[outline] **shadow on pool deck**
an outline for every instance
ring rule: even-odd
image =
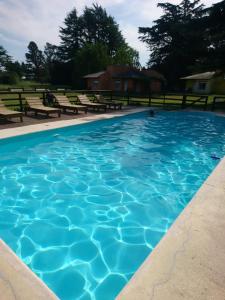
[[[67,113],[62,113],[60,118],[55,115],[54,115],[47,117],[45,116],[47,115],[39,114],[35,117],[34,113],[29,113],[29,115],[27,116],[23,116],[23,122],[20,122],[18,118],[15,118],[11,120],[1,119],[0,117],[0,130],[2,129],[15,128],[24,126],[31,125],[46,123],[58,121],[68,120],[72,120],[81,118],[86,117],[92,117],[93,115],[93,120],[96,115],[100,115],[104,113],[102,112],[89,112],[86,114],[82,112],[78,114],[71,113],[69,112],[65,112]],[[134,106],[130,107],[126,106],[121,110],[108,110],[107,113],[113,113],[118,112],[129,111],[135,108]]]

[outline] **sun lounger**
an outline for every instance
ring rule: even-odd
[[[57,103],[58,107],[63,109],[64,111],[68,110],[72,110],[74,113],[78,113],[79,110],[83,110],[86,114],[87,112],[87,106],[74,104],[70,103],[69,98],[68,100],[67,96],[58,95],[54,95],[55,98]]]
[[[5,105],[1,99],[0,101],[0,117],[2,117],[6,119],[15,118],[13,117],[17,118],[16,117],[20,118],[20,121],[23,122],[23,116],[22,112],[12,111],[14,110],[9,110]]]
[[[36,116],[39,113],[43,113],[47,115],[48,118],[50,114],[58,114],[58,116],[59,118],[61,114],[61,110],[56,108],[44,106],[42,103],[42,100],[38,97],[28,97],[27,96],[26,101],[28,105],[28,106],[25,107],[25,113],[27,116],[27,112],[30,111],[34,111]]]
[[[103,109],[105,112],[107,108],[108,107],[104,104],[96,103],[91,102],[86,95],[79,95],[77,96],[79,101],[82,105],[88,106],[86,107],[91,108],[94,110],[98,110]]]
[[[119,109],[121,110],[122,108],[123,103],[116,102],[104,99],[104,97],[102,95],[98,94],[97,94],[93,96],[96,98],[94,99],[98,102],[96,103],[104,104],[108,107],[106,108],[113,108],[114,110]]]

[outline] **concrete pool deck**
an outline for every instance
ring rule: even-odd
[[[208,299],[215,300],[225,300],[225,195],[225,157],[223,159],[201,187],[196,194],[171,227],[166,234],[118,296],[116,300],[166,300],[164,299],[177,300],[183,299],[204,300]]]
[[[225,227],[225,157],[208,178],[159,243],[132,278],[117,297],[118,300],[163,300],[167,299],[172,300],[184,299],[203,300],[210,299],[225,300],[225,241],[224,237]],[[59,299],[49,289],[4,243],[0,240],[0,300],[7,300],[18,299],[25,300]],[[81,124],[98,120],[112,118],[148,110],[149,108],[132,109],[83,117],[79,119],[65,120],[6,129],[0,130],[0,139],[36,132]]]
[[[56,129],[76,125],[83,124],[95,121],[114,118],[131,114],[150,110],[150,108],[144,107],[140,107],[136,108],[132,107],[127,107],[121,110],[116,110],[110,111],[106,113],[92,114],[88,114],[87,116],[83,115],[76,115],[75,118],[72,118],[64,120],[53,120],[49,121],[47,119],[46,122],[42,123],[35,124],[22,126],[15,127],[2,129],[0,128],[0,139],[8,138],[31,133],[39,132],[47,130]]]

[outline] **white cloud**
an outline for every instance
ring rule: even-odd
[[[18,0],[0,0],[0,44],[6,45],[11,54],[18,58],[17,51],[19,46],[21,54],[22,44],[24,45],[24,53],[30,40],[34,40],[42,49],[46,41],[57,45],[59,42],[59,27],[63,25],[63,21],[67,13],[76,7],[79,13],[82,11],[85,5],[89,6],[96,1],[90,0]],[[151,26],[153,20],[157,19],[162,12],[157,6],[157,0],[97,0],[99,4],[106,8],[109,13],[114,16],[116,20],[120,25],[122,32],[131,46],[137,49],[140,53],[142,60],[146,60],[147,52],[145,45],[138,40],[138,26]],[[204,0],[203,2],[207,5],[217,2],[212,0]],[[171,0],[170,2],[175,4],[181,2],[178,0]]]
[[[35,0],[31,1],[23,0],[8,0],[0,2],[0,22],[2,35],[7,36],[8,39],[16,39],[26,41],[34,40],[38,42],[43,46],[46,41],[54,43],[59,42],[58,33],[59,27],[62,26],[63,22],[67,13],[76,7],[79,12],[81,12],[85,5],[91,5],[93,1],[91,0],[82,0],[84,1],[76,0],[68,0],[64,1],[58,0],[50,0],[46,1],[42,0]],[[111,0],[102,0],[98,2],[104,6],[104,7],[111,6]],[[118,5],[126,0],[114,0],[113,5]]]

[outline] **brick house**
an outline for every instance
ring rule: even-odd
[[[108,66],[106,70],[84,76],[86,83],[86,88],[89,90],[110,90],[120,92],[128,92],[126,91],[138,93],[160,92],[165,82],[165,77],[156,71],[149,69],[144,69],[140,70],[136,68],[128,66],[112,65]]]

